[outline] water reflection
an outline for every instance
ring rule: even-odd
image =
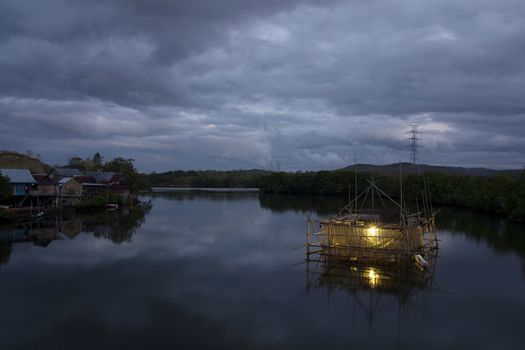
[[[267,194],[261,193],[259,197],[259,201],[261,208],[269,209],[274,212],[284,213],[282,212],[292,211],[305,214],[314,211],[320,215],[332,215],[338,211],[338,209],[347,204],[347,199],[341,196],[332,196],[328,195],[324,196],[314,195],[293,195],[271,194]]]
[[[403,303],[408,300],[412,291],[417,289],[422,290],[429,286],[435,269],[437,259],[435,254],[433,261],[428,261],[431,265],[430,270],[418,267],[411,256],[396,260],[381,260],[376,258],[372,261],[356,261],[350,258],[343,258],[339,256],[323,254],[316,256],[310,256],[306,259],[307,289],[314,288],[338,288],[345,291],[351,292],[368,291],[373,290],[390,294],[397,296]]]
[[[312,288],[325,290],[329,299],[335,290],[339,290],[353,299],[366,316],[370,328],[373,328],[374,322],[380,301],[382,295],[389,295],[396,299],[400,310],[407,312],[410,307],[422,307],[427,313],[432,287],[433,277],[436,271],[437,257],[437,250],[428,258],[429,268],[423,268],[414,263],[413,256],[401,256],[396,259],[389,258],[385,256],[372,255],[368,258],[360,251],[354,253],[351,248],[332,248],[328,251],[324,250],[308,255],[306,259],[306,291],[310,292]],[[354,257],[360,255],[360,260]]]
[[[523,342],[521,323],[524,312],[525,286],[515,248],[496,254],[488,244],[494,238],[475,238],[477,234],[459,224],[463,219],[442,217],[443,247],[435,273],[429,277],[421,271],[401,268],[382,262],[344,262],[330,258],[304,266],[304,249],[293,249],[304,244],[305,213],[312,211],[330,214],[340,206],[330,197],[295,198],[289,202],[284,195],[258,199],[257,194],[153,194],[154,205],[146,220],[140,219],[128,227],[116,217],[98,218],[93,216],[64,218],[59,234],[60,241],[52,240],[45,250],[35,246],[33,242],[0,244],[0,251],[11,250],[11,260],[0,268],[0,316],[2,348],[13,349],[142,349],[146,348],[281,349],[381,349],[385,348],[420,349],[422,345],[434,349],[520,348]],[[443,216],[461,216],[460,212],[450,211]],[[486,220],[478,214],[473,220]]]
[[[259,197],[259,193],[252,191],[238,191],[240,192],[232,191],[220,191],[184,190],[178,190],[180,191],[158,192],[152,194],[152,198],[160,198],[172,201],[183,202],[201,201],[222,202],[226,201],[230,202],[253,201]]]
[[[502,253],[507,252],[515,252],[523,258],[525,258],[525,226],[517,223],[508,222],[496,216],[484,215],[471,211],[454,208],[442,208],[442,212],[438,219],[438,224],[440,228],[453,235],[463,235],[479,243],[484,242],[494,249],[494,251]]]
[[[109,240],[116,244],[132,241],[132,236],[140,226],[144,223],[147,213],[151,210],[151,206],[139,206],[128,209],[123,209],[119,211],[105,211],[93,213],[82,213],[68,212],[61,215],[46,217],[34,221],[1,227],[0,228],[0,264],[7,264],[13,251],[12,244],[31,244],[42,247],[46,247],[54,241],[58,240],[69,239],[73,239],[82,233],[91,234],[95,237]]]

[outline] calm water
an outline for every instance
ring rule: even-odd
[[[433,278],[422,283],[400,283],[402,290],[362,282],[358,291],[348,289],[350,275],[346,277],[307,273],[303,249],[295,249],[305,242],[305,214],[325,215],[333,213],[342,203],[339,198],[260,196],[256,193],[174,193],[152,195],[153,207],[148,213],[133,212],[75,216],[43,221],[37,225],[5,229],[0,234],[0,349],[144,349],[148,348],[351,349],[518,349],[525,345],[525,231],[523,227],[506,225],[498,219],[459,210],[443,209],[438,223],[441,245]]]

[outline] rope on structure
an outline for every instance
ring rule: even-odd
[[[365,203],[366,203],[366,200],[371,187],[373,186],[371,185],[369,186],[368,187],[366,191],[365,197],[363,201],[359,210],[362,211],[363,208]]]
[[[378,192],[379,198],[382,204],[384,209],[387,209],[385,204],[383,200],[380,192]]]
[[[403,209],[399,203],[394,200],[378,187],[375,185],[374,185],[377,190],[392,202],[401,209],[403,210]]]
[[[352,204],[355,202],[364,194],[367,192],[368,188],[364,190],[356,197],[344,207],[341,209],[340,210],[336,216],[337,217],[342,215],[343,211],[349,211],[351,214]]]

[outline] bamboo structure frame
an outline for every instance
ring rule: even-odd
[[[416,202],[417,210],[413,213],[408,212],[403,194],[403,183],[402,170],[400,165],[400,201],[396,202],[378,187],[374,178],[369,179],[367,189],[357,194],[357,172],[355,172],[355,198],[351,199],[351,189],[349,185],[349,203],[334,216],[318,220],[313,219],[307,215],[306,252],[306,289],[323,287],[330,291],[334,288],[339,288],[352,293],[369,317],[370,326],[378,301],[371,302],[380,295],[376,291],[396,295],[400,302],[400,307],[408,305],[413,291],[423,291],[426,311],[430,302],[430,293],[438,255],[438,243],[435,219],[438,212],[432,206],[425,181],[422,193],[422,203]],[[374,198],[374,193],[386,209],[385,200],[390,201],[400,213],[388,216],[383,212],[375,208],[372,198],[372,210],[365,210],[364,206],[369,195]],[[370,303],[368,307],[359,301],[359,294],[364,291],[370,292]]]
[[[366,290],[372,291],[379,290],[397,295],[402,303],[408,300],[412,290],[424,290],[429,296],[438,250],[438,241],[436,233],[435,218],[438,212],[432,208],[425,187],[422,193],[423,202],[421,210],[416,202],[417,212],[408,213],[402,194],[399,204],[378,187],[373,178],[368,181],[368,187],[351,201],[334,216],[318,220],[307,217],[306,261],[307,269],[307,290],[312,286],[332,288],[336,286],[354,293]],[[399,211],[398,221],[395,214],[389,218],[382,212],[376,209],[369,211],[363,209],[368,195],[375,192],[384,206],[383,197],[393,203]],[[402,180],[400,180],[400,190],[402,193]],[[312,271],[311,264],[315,266]]]
[[[438,248],[438,243],[435,224],[435,217],[437,213],[431,206],[425,191],[423,195],[423,210],[415,213],[409,214],[402,199],[400,203],[396,202],[377,186],[374,179],[368,181],[369,185],[362,193],[358,195],[335,215],[329,218],[315,221],[308,215],[307,222],[307,230],[306,255],[321,252],[330,252],[334,248],[338,249],[343,248],[351,249],[353,253],[352,259],[360,259],[379,255],[387,259],[394,259],[398,256],[412,256],[419,255],[423,258],[430,255],[431,251]],[[381,214],[366,214],[362,212],[363,206],[370,192],[376,191],[381,201],[383,196],[392,202],[400,209],[400,222],[387,222]],[[356,203],[362,198],[361,213],[351,210],[358,207]],[[313,229],[318,226],[317,232]]]

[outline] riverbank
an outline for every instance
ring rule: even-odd
[[[76,212],[80,213],[85,212],[98,212],[108,210],[116,210],[122,208],[131,208],[139,206],[143,207],[152,205],[150,202],[141,202],[136,195],[131,195],[125,198],[121,196],[114,196],[94,197],[75,204],[62,207],[32,207],[10,208],[0,208],[0,225],[4,225],[20,223],[36,220],[40,220],[45,217],[68,214]]]
[[[0,209],[0,225],[6,225],[26,222],[34,220],[39,220],[46,217],[51,216],[74,212],[74,208],[56,208],[34,207],[33,208],[27,207],[21,208],[14,208]]]

